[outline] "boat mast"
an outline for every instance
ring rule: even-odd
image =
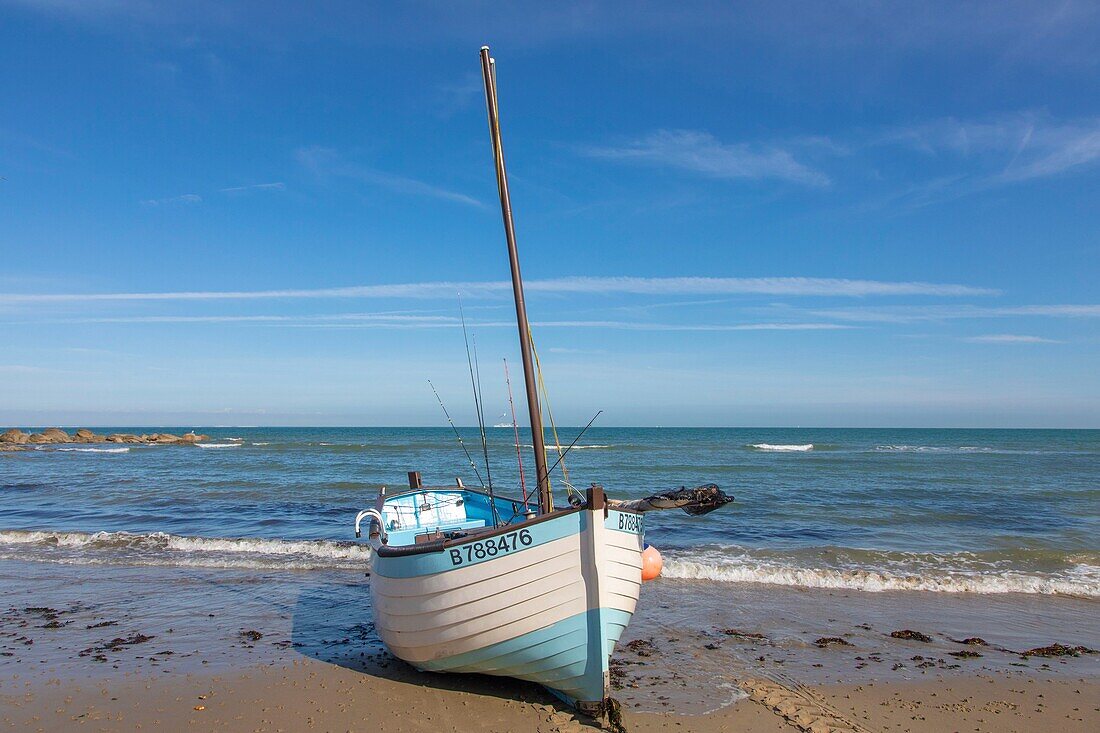
[[[539,500],[540,513],[552,512],[552,501],[548,476],[541,414],[532,355],[529,325],[527,317],[508,186],[504,160],[497,101],[497,93],[495,73],[495,60],[491,58],[488,46],[482,46],[480,54],[487,104],[490,134],[494,155],[499,197],[508,249],[527,401],[531,427]]]

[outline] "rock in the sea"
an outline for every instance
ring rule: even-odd
[[[42,435],[47,438],[49,443],[68,443],[72,440],[68,433],[58,428],[48,428],[42,432]]]
[[[0,434],[0,444],[13,444],[20,445],[28,442],[29,434],[14,428]]]
[[[73,442],[80,443],[99,443],[104,442],[105,438],[86,428],[81,428],[76,431],[73,437]]]
[[[27,440],[27,444],[47,444],[52,442],[49,437],[42,433],[31,433]]]
[[[134,434],[122,434],[116,433],[107,436],[105,440],[112,443],[139,443],[143,440],[138,436]]]
[[[209,441],[211,439],[210,436],[203,434],[197,434],[193,432],[190,432],[180,437],[180,442],[192,444]]]
[[[154,442],[162,444],[177,443],[181,441],[179,436],[167,433],[160,433],[155,436]]]
[[[22,444],[8,443],[4,443],[0,442],[0,452],[9,452],[20,451],[24,450],[24,449]]]

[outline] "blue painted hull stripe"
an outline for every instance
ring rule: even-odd
[[[610,653],[632,615],[615,609],[604,608],[574,615],[549,626],[497,644],[443,659],[422,662],[417,666],[426,670],[444,672],[475,672],[513,677],[540,683],[571,702],[603,700],[604,684]],[[595,642],[600,647],[591,648]]]

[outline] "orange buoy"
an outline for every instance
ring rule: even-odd
[[[663,566],[663,560],[661,555],[657,549],[650,545],[646,544],[642,553],[642,581],[649,581],[653,580],[660,576]]]

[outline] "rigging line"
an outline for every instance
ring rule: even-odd
[[[487,477],[491,508],[494,520],[494,526],[498,526],[501,522],[494,496],[487,445],[487,439],[482,387],[480,380],[480,373],[475,334],[473,338],[473,350],[477,389],[476,396],[480,418],[480,432]]]
[[[555,464],[548,470],[548,474],[563,460],[566,454],[574,447],[577,442],[603,411],[599,410],[564,451]]]
[[[491,477],[491,472],[488,458],[487,443],[484,424],[483,408],[480,393],[480,386],[479,369],[475,379],[475,371],[474,360],[471,354],[470,341],[467,331],[461,301],[461,296],[459,293],[459,303],[460,317],[464,339],[474,400],[486,470],[487,488],[489,494],[494,526],[499,526],[499,517],[496,506]],[[474,351],[476,354],[476,339],[475,341]]]
[[[553,417],[547,388],[546,388],[537,351],[534,344],[533,336],[529,336],[531,343],[532,352],[535,360],[539,386],[543,395],[543,401],[546,405],[547,415],[551,425],[552,434],[554,439],[560,462],[564,457],[562,450],[561,443],[556,429],[556,425]],[[566,482],[570,481],[566,464],[562,462],[563,477]],[[551,472],[548,469],[547,474]]]
[[[510,383],[510,378],[506,359],[504,359],[504,367],[510,407],[515,438],[515,442],[523,502],[525,511],[529,511],[529,505],[522,459],[522,454],[520,448],[520,440],[516,416]]]
[[[448,412],[431,380],[427,380],[440,405],[448,422],[452,428],[478,480],[480,485],[484,488],[485,483],[462,438]]]

